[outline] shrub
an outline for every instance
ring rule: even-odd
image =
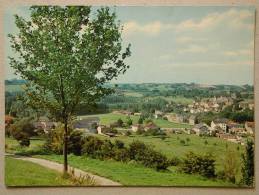
[[[204,142],[205,145],[208,145],[208,141],[206,139]]]
[[[17,121],[13,124],[10,125],[9,130],[11,135],[18,141],[21,146],[28,146],[30,145],[30,141],[27,140],[29,140],[31,136],[36,135],[36,134],[34,130],[35,129],[31,118],[24,118],[22,119]]]
[[[142,164],[147,167],[154,168],[157,170],[160,170],[165,169],[169,166],[169,162],[166,157],[166,156],[150,148],[147,148],[144,155],[141,160]]]
[[[146,132],[142,129],[138,129],[136,132],[137,135],[140,135],[145,133]]]
[[[50,131],[47,137],[46,141],[43,146],[43,150],[48,151],[50,151],[56,154],[62,154],[63,152],[63,139],[64,129],[63,125],[59,124],[54,130]]]
[[[131,159],[140,160],[141,160],[144,155],[145,155],[145,151],[147,150],[147,146],[142,142],[138,141],[133,141],[129,146],[129,154]]]
[[[114,152],[114,160],[119,161],[125,162],[130,160],[130,157],[129,152],[127,148],[123,148],[119,149],[115,149]]]
[[[84,134],[80,131],[74,131],[70,134],[68,144],[68,149],[69,153],[72,153],[76,155],[81,155],[82,145],[83,145],[82,134]]]
[[[124,142],[123,142],[119,140],[115,140],[115,144],[114,144],[116,148],[120,149],[124,148]]]
[[[229,149],[228,149],[225,156],[224,163],[223,161],[224,167],[224,177],[226,180],[231,182],[234,183],[236,182],[236,176],[238,169],[239,165],[238,167],[238,158],[235,153],[235,152]]]
[[[19,144],[22,146],[26,146],[27,148],[30,144],[30,139],[27,137],[22,138],[19,142]]]
[[[177,157],[172,157],[169,161],[169,165],[172,166],[176,166],[180,164],[181,162],[181,160]]]
[[[156,170],[165,169],[169,166],[169,162],[166,157],[162,154],[156,151],[155,151],[146,145],[142,142],[138,141],[134,141],[130,144],[129,149],[130,159],[133,159],[147,167],[155,168]]]
[[[127,131],[126,131],[125,135],[128,136],[132,135],[132,134],[129,130]]]
[[[114,154],[113,147],[113,145],[110,140],[104,140],[101,146],[99,154],[100,155],[99,158],[104,159],[109,159],[113,158]]]
[[[103,141],[97,138],[97,137],[92,136],[88,136],[84,138],[83,143],[82,150],[82,154],[87,155],[94,158],[98,158],[97,157],[99,154],[101,150],[102,144],[103,146]]]
[[[186,154],[186,156],[183,161],[180,168],[183,172],[190,174],[197,173],[203,175],[201,176],[210,177],[214,177],[215,175],[215,160],[212,155],[208,154],[204,155],[199,155],[192,153],[194,152],[190,152]]]
[[[117,121],[118,127],[122,127],[123,126],[123,122],[121,118],[120,117]]]
[[[185,143],[185,140],[180,140],[180,144],[183,145],[185,145],[186,141]]]

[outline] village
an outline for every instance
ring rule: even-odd
[[[217,118],[209,124],[203,123],[197,123],[196,112],[206,112],[211,111],[220,112],[225,107],[233,104],[233,100],[231,98],[221,97],[219,98],[213,98],[198,102],[196,101],[188,105],[189,111],[192,114],[187,117],[184,115],[172,113],[165,113],[156,109],[153,115],[153,117],[145,120],[140,120],[142,113],[138,112],[133,112],[126,110],[115,110],[111,113],[117,116],[117,120],[108,124],[101,124],[99,117],[85,116],[78,116],[72,125],[75,130],[79,130],[89,134],[97,134],[110,137],[114,137],[131,133],[142,133],[150,130],[162,132],[166,134],[194,134],[198,136],[208,136],[215,137],[239,144],[244,145],[244,138],[248,136],[254,136],[255,126],[254,121],[246,121],[243,123],[238,123],[226,118]],[[57,124],[46,117],[40,117],[38,121],[34,123],[35,129],[42,129],[46,133],[57,126]],[[190,127],[161,127],[154,122],[154,120],[158,120],[167,121],[176,124],[188,124]],[[246,103],[242,102],[238,105],[243,109],[248,108],[253,109],[254,104],[250,102]],[[133,124],[131,117],[139,118],[137,122]],[[129,122],[123,122],[121,119],[122,116],[126,117]]]

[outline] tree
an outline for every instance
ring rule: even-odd
[[[11,42],[11,46],[20,58],[10,57],[10,64],[23,79],[27,80],[24,101],[34,109],[44,109],[56,119],[64,124],[63,152],[64,156],[64,173],[67,173],[67,153],[68,131],[68,125],[76,111],[80,105],[92,105],[100,98],[113,92],[114,90],[103,85],[123,73],[130,67],[123,62],[130,54],[130,44],[123,51],[121,34],[122,28],[115,13],[110,11],[108,7],[97,9],[96,14],[92,14],[90,6],[31,6],[30,20],[26,20],[19,16],[15,15],[15,22],[19,31],[17,35],[9,35]]]
[[[117,121],[118,126],[121,127],[123,126],[123,122],[121,118],[120,117]]]
[[[130,126],[131,126],[133,122],[131,118],[129,117],[127,117],[126,122],[127,125]]]
[[[254,181],[254,144],[253,140],[249,139],[248,141],[247,139],[246,149],[245,147],[245,152],[242,156],[243,161],[242,172],[242,180],[245,185],[249,185],[249,186],[253,185]]]
[[[138,120],[138,124],[143,124],[144,120],[143,116],[141,115]]]
[[[30,137],[36,135],[35,128],[32,122],[31,118],[24,118],[22,119],[17,121],[13,124],[11,124],[9,130],[10,130],[10,134],[18,141],[21,146],[29,146],[30,144]]]
[[[236,181],[236,177],[238,170],[238,158],[234,150],[227,149],[226,154],[224,160],[224,178],[229,181],[233,183],[237,182]]]

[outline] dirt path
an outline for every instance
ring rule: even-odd
[[[23,156],[9,155],[12,157],[18,159],[35,163],[47,168],[55,170],[62,173],[63,171],[63,165],[59,163],[43,159],[28,157]],[[74,173],[76,177],[87,175],[91,177],[96,181],[96,185],[99,186],[120,186],[121,184],[117,182],[111,180],[91,173],[80,170],[81,169],[74,168]],[[73,168],[69,166],[69,170],[71,170]]]

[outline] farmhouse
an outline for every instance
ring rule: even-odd
[[[146,131],[151,130],[161,129],[159,127],[152,122],[147,123],[144,127],[145,132]]]
[[[222,119],[217,119],[212,121],[211,124],[211,128],[214,129],[218,126],[225,132],[223,133],[227,133],[229,132],[228,125],[227,125],[229,121],[229,120],[225,118],[220,118]]]
[[[155,111],[154,116],[156,119],[160,118],[165,114],[163,112],[156,110]]]
[[[76,129],[82,130],[87,132],[94,133],[96,132],[96,128],[99,124],[100,123],[100,119],[97,117],[89,117],[85,118],[79,118],[79,120],[75,121],[73,125],[73,128]]]
[[[101,125],[97,127],[97,134],[111,137],[115,137],[116,135],[116,134],[111,132],[111,128],[108,127],[104,125]]]
[[[43,117],[39,117],[38,121],[33,123],[34,126],[36,130],[42,130],[46,133],[47,133],[51,130],[55,128],[57,125],[57,123],[52,121],[50,121],[48,117],[42,116]]]
[[[194,125],[196,124],[196,116],[192,115],[193,116],[190,116],[189,120],[189,124]]]
[[[247,133],[252,134],[254,134],[255,128],[255,123],[253,122],[245,122],[245,131],[246,129]]]
[[[136,132],[142,128],[143,127],[139,124],[136,124],[131,126],[132,127],[132,131],[135,132]]]
[[[204,123],[201,123],[196,125],[191,129],[197,134],[195,135],[205,135],[209,134],[209,126],[208,125]]]

